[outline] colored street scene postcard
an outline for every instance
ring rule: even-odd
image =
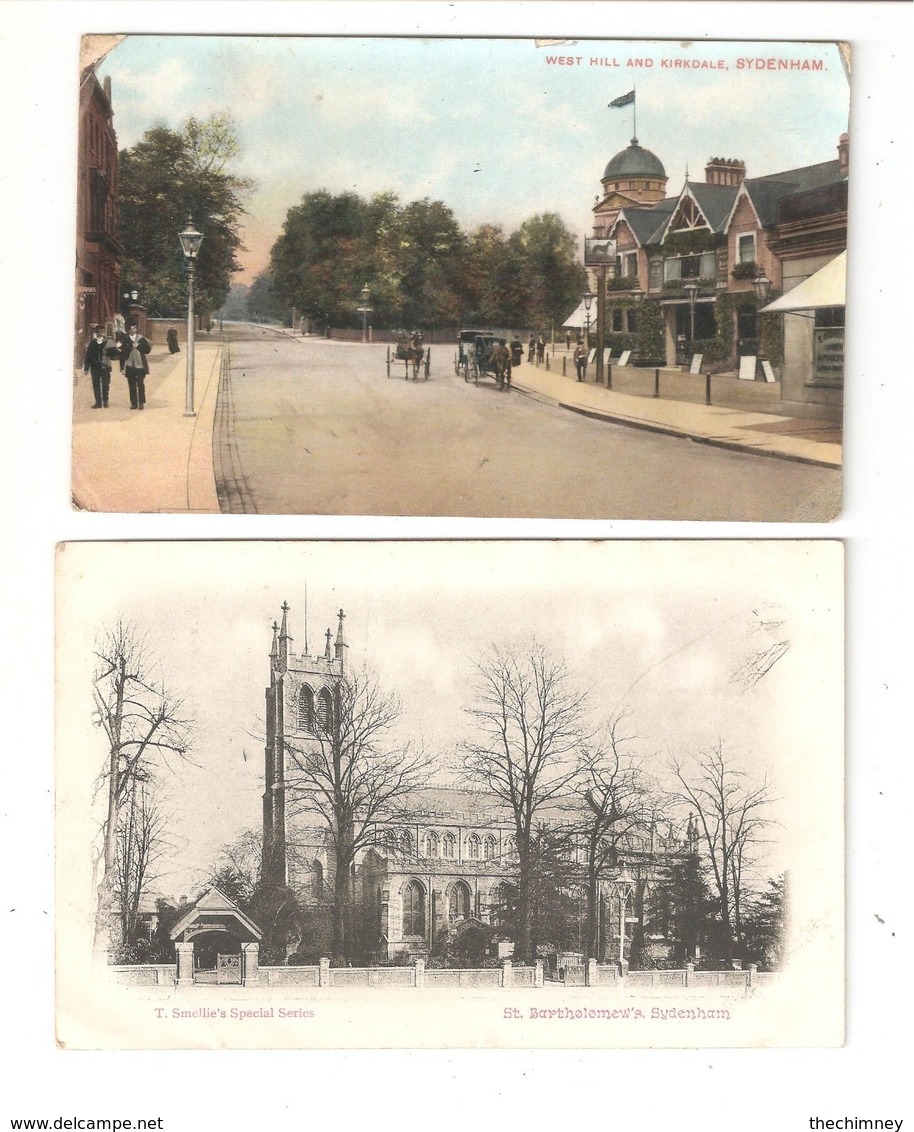
[[[844,1007],[843,720],[843,548],[837,541],[583,542],[63,543],[57,557],[57,1040],[63,1048],[797,1047],[841,1045]]]
[[[73,358],[72,503],[82,510],[436,517],[828,521],[841,510],[851,49],[837,42],[795,42],[117,35],[83,37],[80,74]]]

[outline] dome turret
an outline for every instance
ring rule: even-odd
[[[666,178],[664,166],[654,153],[640,146],[635,136],[628,147],[612,157],[606,167],[603,176],[603,181],[632,177]]]

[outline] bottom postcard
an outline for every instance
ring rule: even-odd
[[[57,1038],[63,1048],[791,1047],[840,1045],[844,1026],[843,546],[836,541],[70,543],[59,546],[57,572]]]

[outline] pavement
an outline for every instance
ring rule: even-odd
[[[524,363],[512,371],[513,388],[544,402],[613,423],[690,439],[698,443],[832,468],[842,467],[841,423],[786,415],[778,411],[779,385],[741,381],[735,375],[712,376],[712,406],[704,404],[706,378],[665,367],[660,372],[660,397],[654,397],[655,370],[613,366],[613,389],[595,383],[591,364],[586,381],[578,383],[570,355],[560,350],[548,358],[549,366]]]
[[[213,469],[213,433],[222,356],[221,341],[202,335],[196,341],[195,387],[196,417],[184,417],[186,361],[184,342],[180,353],[170,356],[164,343],[154,341],[146,384],[147,402],[144,412],[130,411],[126,379],[114,368],[108,409],[93,410],[91,379],[80,372],[74,389],[72,465],[72,495],[75,508],[103,512],[219,513],[220,509]],[[712,378],[712,396],[729,404],[704,405],[705,379],[671,369],[660,370],[661,397],[653,397],[654,370],[613,367],[613,390],[594,383],[591,366],[586,383],[577,382],[570,356],[559,350],[549,357],[549,366],[524,363],[513,371],[514,390],[543,402],[609,422],[685,438],[708,445],[827,467],[842,467],[841,424],[778,414],[776,386],[743,382],[725,375]]]
[[[195,341],[195,417],[184,417],[186,385],[186,351],[182,340],[180,353],[170,355],[164,343],[153,337],[146,383],[146,405],[143,412],[130,410],[127,382],[115,364],[112,374],[108,408],[94,410],[91,377],[79,371],[74,391],[72,462],[72,499],[76,509],[105,512],[219,513],[213,467],[213,427],[222,358],[221,342],[203,335]]]

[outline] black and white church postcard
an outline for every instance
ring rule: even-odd
[[[845,42],[501,37],[86,34],[78,78],[71,498],[76,509],[99,512],[824,522],[841,512],[851,51]]]
[[[837,541],[685,541],[64,543],[57,558],[57,1039],[66,1049],[165,1048],[822,1047],[842,1044],[844,1007],[843,786],[843,546]]]

